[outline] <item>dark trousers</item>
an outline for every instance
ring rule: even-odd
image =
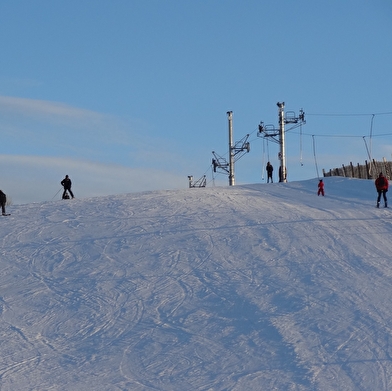
[[[377,203],[378,204],[380,203],[381,195],[383,195],[383,197],[385,205],[387,205],[387,203],[386,190],[378,190],[378,194]]]
[[[1,204],[2,214],[5,214],[6,213],[5,208],[5,204],[3,201]]]
[[[74,196],[70,188],[64,188],[64,190],[62,198],[64,199],[67,191],[69,192],[72,198],[74,198]]]
[[[268,184],[270,179],[271,179],[271,183],[273,183],[272,174],[269,174],[268,172],[267,182]]]

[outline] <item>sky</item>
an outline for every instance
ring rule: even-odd
[[[391,328],[392,306],[392,268],[389,242],[392,232],[391,209],[376,208],[376,193],[372,180],[326,177],[324,197],[316,195],[318,179],[282,183],[208,187],[204,189],[163,190],[69,200],[13,205],[6,207],[11,216],[0,217],[0,377],[2,390],[111,391],[193,390],[236,391],[285,390],[298,391],[388,391],[392,389]]]
[[[234,143],[249,134],[251,150],[235,162],[235,184],[262,183],[266,180],[264,167],[269,160],[277,173],[279,145],[258,135],[259,122],[278,127],[277,102],[285,102],[285,110],[298,115],[300,109],[304,109],[306,125],[286,132],[287,179],[291,181],[318,177],[325,170],[371,159],[391,159],[392,83],[390,75],[392,5],[388,0],[363,1],[289,1],[269,2],[232,0],[202,1],[147,0],[83,1],[16,0],[0,2],[0,135],[0,187],[17,204],[57,199],[61,181],[67,173],[71,178],[77,198],[151,190],[187,188],[189,174],[196,180],[206,175],[207,186],[228,185],[228,174],[221,171],[212,173],[212,150],[224,159],[228,160],[228,111],[232,111]]]

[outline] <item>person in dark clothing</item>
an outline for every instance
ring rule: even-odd
[[[269,163],[271,162],[267,162],[266,168],[267,174],[267,183],[269,183],[269,179],[271,179],[271,183],[273,183],[273,176],[272,178],[273,170],[273,166]]]
[[[2,215],[6,215],[5,207],[6,203],[6,194],[2,191],[0,189],[0,203],[2,211]]]
[[[64,191],[62,197],[64,199],[70,198],[68,197],[67,196],[67,191],[69,192],[72,198],[74,198],[74,196],[71,190],[72,183],[68,175],[66,175],[64,179],[61,182],[62,187],[63,185]]]
[[[383,176],[382,172],[381,172],[378,177],[375,181],[375,185],[378,193],[377,204],[377,208],[379,208],[380,203],[381,195],[383,195],[384,202],[384,206],[387,207],[387,200],[386,193],[388,190],[389,184],[387,178]]]

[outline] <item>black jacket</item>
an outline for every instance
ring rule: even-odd
[[[0,190],[0,204],[5,204],[6,202],[6,194],[4,193]]]
[[[71,180],[68,178],[64,178],[61,182],[61,184],[64,188],[65,189],[70,189],[72,184]]]

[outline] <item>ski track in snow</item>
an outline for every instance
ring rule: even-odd
[[[88,199],[13,206],[12,215],[1,220],[0,323],[1,358],[0,363],[0,390],[236,390],[392,390],[391,329],[392,305],[392,273],[390,247],[392,211],[374,208],[375,193],[372,181],[325,177],[326,197],[316,197],[317,180],[291,183],[153,192]]]

